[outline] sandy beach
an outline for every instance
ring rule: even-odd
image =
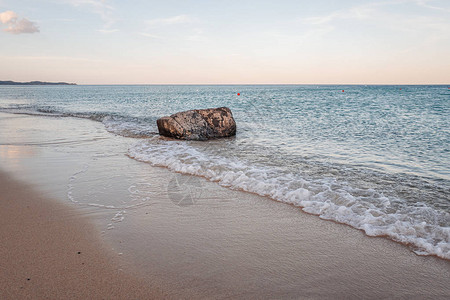
[[[447,299],[450,295],[450,265],[448,261],[430,256],[418,256],[405,246],[384,238],[372,238],[351,227],[323,220],[301,212],[299,208],[274,201],[261,196],[225,188],[202,178],[179,174],[130,159],[124,153],[131,140],[115,136],[103,130],[102,124],[87,120],[0,114],[0,124],[5,130],[0,137],[0,163],[4,172],[0,175],[1,215],[1,298],[62,299],[142,299],[159,298],[195,299]],[[55,141],[54,132],[56,127],[61,140]]]
[[[45,197],[28,185],[15,180],[3,172],[0,172],[1,209],[0,214],[0,236],[2,245],[0,249],[0,299],[157,299],[164,298],[164,294],[148,282],[144,282],[135,276],[125,273],[121,268],[119,262],[98,238],[99,234],[95,227],[77,209]]]

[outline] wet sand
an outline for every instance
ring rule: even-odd
[[[0,172],[0,238],[1,242],[0,253],[0,299],[159,299],[164,298],[164,294],[149,283],[123,271],[118,260],[114,257],[114,253],[108,250],[99,238],[99,232],[77,209],[44,197],[30,187],[13,179],[4,172]]]
[[[200,299],[448,299],[450,295],[450,262],[434,257],[418,256],[405,246],[384,238],[372,238],[348,226],[322,220],[315,216],[302,213],[299,208],[276,202],[263,197],[219,187],[214,182],[172,174],[165,169],[153,170],[154,176],[164,182],[171,182],[174,176],[180,184],[180,189],[157,194],[165,185],[153,186],[153,194],[157,196],[144,208],[129,212],[125,224],[109,235],[135,270],[140,271],[143,277],[152,280],[155,276],[163,280],[162,285],[175,298]],[[193,204],[181,206],[176,204],[190,189],[194,190],[199,188],[203,191],[194,198]]]
[[[34,210],[36,218],[29,218],[26,208],[31,198],[23,197],[24,202],[7,204],[15,208],[16,216],[2,209],[2,240],[9,239],[1,251],[2,263],[8,270],[9,292],[22,294],[21,287],[55,298],[66,298],[65,288],[58,287],[65,278],[76,281],[78,275],[87,280],[90,287],[101,289],[93,297],[110,295],[109,282],[96,275],[103,269],[127,278],[119,285],[113,283],[111,289],[132,290],[142,282],[157,299],[159,288],[170,298],[187,299],[448,299],[450,295],[450,262],[434,257],[418,256],[405,246],[383,238],[371,238],[352,228],[303,213],[299,208],[270,200],[256,195],[228,189],[198,177],[186,176],[133,160],[126,156],[127,145],[135,141],[111,135],[102,128],[103,124],[87,120],[0,114],[0,124],[6,131],[0,132],[0,166],[21,180],[32,183],[45,197],[55,199],[50,206],[37,204]],[[93,267],[84,273],[79,268],[84,256],[97,253],[102,267]],[[4,189],[9,188],[10,199],[20,199],[15,195],[28,191],[17,187],[12,190],[9,177],[0,177],[2,201]],[[28,250],[21,256],[10,258],[22,244]],[[77,240],[87,240],[86,248],[75,247]],[[42,272],[48,268],[56,268],[53,274],[62,274],[51,278],[52,272]],[[56,230],[37,240],[33,238],[50,230]],[[29,191],[42,204],[45,200]],[[24,236],[22,228],[32,228]],[[40,273],[49,280],[36,278]],[[17,239],[8,238],[14,231]],[[74,231],[75,235],[63,234]]]

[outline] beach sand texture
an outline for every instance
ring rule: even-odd
[[[113,255],[98,238],[99,234],[94,226],[74,207],[44,197],[30,187],[13,179],[1,171],[0,176],[0,196],[1,200],[0,221],[0,238],[1,242],[0,253],[0,299],[157,299],[164,298],[164,294],[154,287],[133,275],[127,274],[120,270],[120,265]]]
[[[383,238],[371,238],[352,228],[303,213],[296,207],[276,202],[264,197],[225,188],[201,178],[182,175],[132,160],[123,151],[132,140],[115,136],[105,131],[100,124],[87,120],[0,114],[0,124],[5,130],[0,136],[0,167],[20,180],[33,183],[33,190],[4,173],[0,174],[1,223],[0,230],[2,245],[0,249],[0,299],[34,298],[72,299],[147,299],[151,298],[212,299],[448,299],[450,295],[450,263],[435,257],[418,256],[406,247]],[[56,127],[64,141],[49,143]],[[185,206],[179,203],[187,194],[193,202]]]

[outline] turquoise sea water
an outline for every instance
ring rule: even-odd
[[[226,187],[260,194],[275,200],[300,206],[304,211],[358,228],[373,236],[388,236],[394,240],[410,245],[419,254],[431,254],[450,259],[450,89],[446,86],[263,86],[4,86],[0,88],[0,110],[5,112],[66,117],[88,118],[102,123],[111,134],[136,138],[125,154],[134,159],[179,172],[204,177]],[[157,135],[156,118],[179,111],[220,106],[230,106],[237,123],[238,131],[235,138],[203,142],[163,140]]]

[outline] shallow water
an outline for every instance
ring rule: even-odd
[[[450,117],[450,92],[446,86],[68,86],[64,87],[0,87],[0,109],[6,112],[86,118],[101,122],[109,132],[132,139],[124,153],[139,161],[169,168],[173,171],[201,176],[229,188],[252,192],[280,201],[300,206],[304,211],[363,230],[369,235],[386,235],[395,240],[410,245],[419,254],[431,254],[450,259]],[[183,110],[227,105],[232,109],[238,128],[237,137],[207,142],[172,141],[158,137],[155,120],[159,117]]]

